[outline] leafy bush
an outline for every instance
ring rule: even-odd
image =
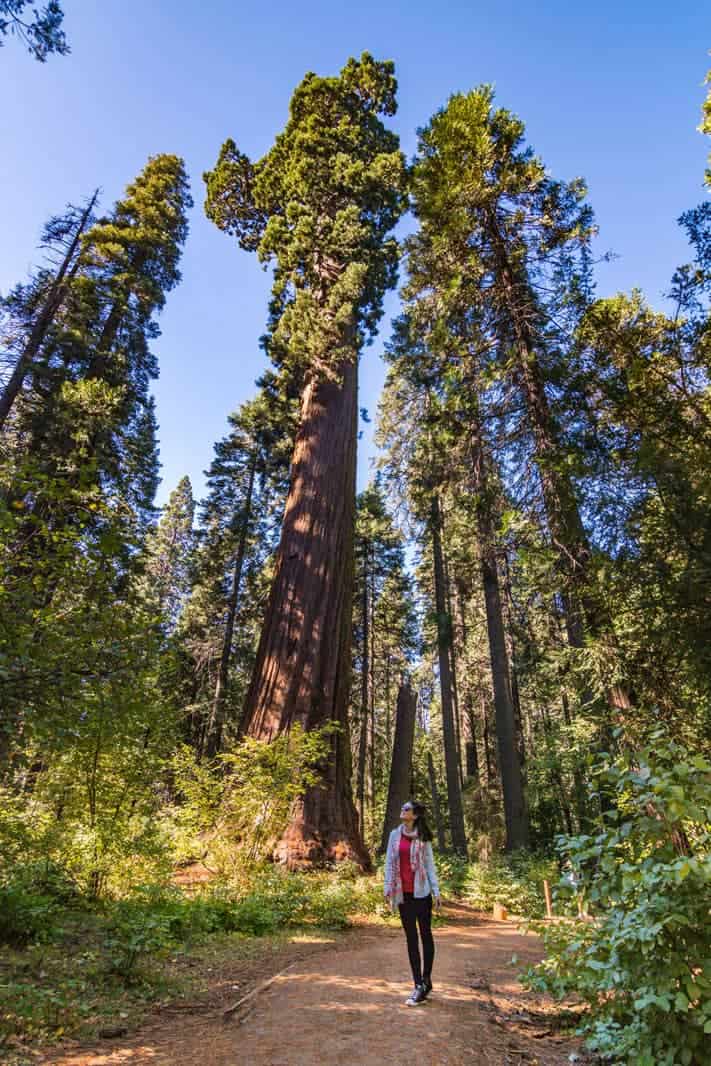
[[[582,998],[589,1006],[581,1027],[590,1049],[633,1066],[701,1066],[708,1063],[708,1049],[711,1044],[711,853],[711,764],[657,733],[632,769],[620,759],[596,768],[601,787],[616,797],[616,809],[606,813],[599,835],[560,839],[559,847],[568,857],[596,915],[596,922],[542,928],[547,958],[525,976],[530,986],[561,998],[573,995]]]
[[[175,941],[171,931],[170,916],[158,909],[148,909],[144,907],[136,907],[133,901],[122,901],[113,907],[103,944],[107,959],[109,970],[119,975],[126,981],[130,981],[134,978],[137,966],[142,957],[164,952]]]
[[[257,936],[272,932],[279,926],[279,915],[276,909],[270,905],[270,901],[256,894],[251,894],[237,901],[228,909],[224,909],[226,931],[235,931]]]
[[[107,931],[103,944],[111,971],[131,981],[143,958],[177,945],[199,940],[219,932],[261,936],[279,929],[311,924],[335,928],[348,927],[351,913],[375,910],[381,899],[379,887],[366,877],[337,879],[327,871],[293,872],[266,863],[252,870],[251,876],[236,887],[225,881],[209,887],[197,896],[187,897],[178,889],[159,886],[138,887],[126,900],[107,904]]]
[[[320,766],[330,747],[329,734],[340,727],[333,721],[316,730],[306,731],[298,722],[288,731],[269,741],[244,736],[235,750],[221,754],[213,765],[199,764],[192,748],[184,744],[172,758],[172,773],[180,802],[165,812],[167,828],[172,836],[175,858],[189,859],[200,854],[214,871],[234,881],[268,858],[287,820],[293,800],[321,779]]]
[[[352,859],[346,859],[333,865],[332,872],[332,876],[336,881],[356,882],[362,875],[359,865]]]
[[[435,852],[435,864],[442,894],[460,896],[465,887],[469,873],[469,863],[465,858],[454,855],[443,855]]]
[[[521,852],[506,856],[495,856],[487,862],[470,863],[462,885],[462,897],[477,909],[490,912],[495,902],[501,903],[512,913],[530,918],[543,917],[545,913],[545,903],[542,883],[546,879],[553,883],[558,880],[558,864],[552,860]]]
[[[15,947],[22,947],[34,941],[47,941],[53,939],[57,933],[56,922],[58,907],[56,900],[49,896],[29,889],[20,884],[0,886],[0,943]]]
[[[271,864],[256,871],[250,881],[249,895],[262,900],[264,906],[273,912],[279,926],[294,926],[304,924],[316,924],[340,928],[347,926],[353,913],[378,913],[382,898],[382,885],[376,883],[372,877],[354,876],[352,870],[347,871],[342,878],[329,871],[290,872]]]
[[[58,863],[46,859],[39,862],[24,862],[20,868],[21,882],[31,887],[35,891],[54,900],[58,905],[69,906],[82,902],[77,883],[70,877],[65,868]]]

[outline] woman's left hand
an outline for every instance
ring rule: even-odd
[[[441,898],[439,895],[434,897],[435,906],[437,910],[441,910],[442,903]]]

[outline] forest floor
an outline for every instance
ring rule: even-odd
[[[43,1055],[39,1061],[56,1066],[109,1066],[140,1063],[173,1066],[373,1066],[385,1063],[391,1066],[561,1066],[588,1061],[577,1040],[560,1031],[562,1013],[556,1005],[522,988],[516,973],[542,956],[537,938],[521,933],[511,922],[497,922],[456,901],[442,906],[447,921],[434,927],[436,954],[433,971],[434,991],[425,1003],[414,1008],[404,1005],[411,988],[404,933],[399,926],[374,927],[365,920],[343,933],[300,939],[295,935],[267,958],[221,966],[198,999],[157,1007],[136,1033],[90,1045],[63,1046]],[[235,1011],[228,1011],[251,990],[253,994]]]

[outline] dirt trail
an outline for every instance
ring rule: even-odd
[[[578,1042],[556,1037],[549,1024],[555,1011],[552,1005],[521,989],[510,961],[515,953],[522,965],[541,957],[537,939],[520,934],[510,923],[495,922],[458,903],[443,907],[449,922],[434,929],[436,954],[433,971],[434,992],[422,1006],[408,1007],[404,1002],[411,989],[404,934],[400,928],[388,928],[348,938],[338,948],[312,954],[296,962],[228,1020],[223,1019],[224,1001],[211,1011],[166,1018],[158,1015],[134,1036],[96,1048],[59,1053],[43,1060],[56,1066],[106,1066],[127,1063],[163,1064],[172,1066],[389,1066],[565,1066],[573,1050],[580,1054]]]

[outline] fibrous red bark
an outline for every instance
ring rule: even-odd
[[[293,868],[352,858],[365,870],[373,868],[361,837],[351,789],[351,760],[347,712],[349,691],[357,423],[357,362],[355,357],[340,365],[336,380],[312,378],[305,387],[292,464],[291,477],[271,590],[240,731],[268,740],[299,722],[308,731],[332,720],[343,728],[333,736],[321,783],[309,789],[293,806],[284,834],[274,849],[274,858]]]

